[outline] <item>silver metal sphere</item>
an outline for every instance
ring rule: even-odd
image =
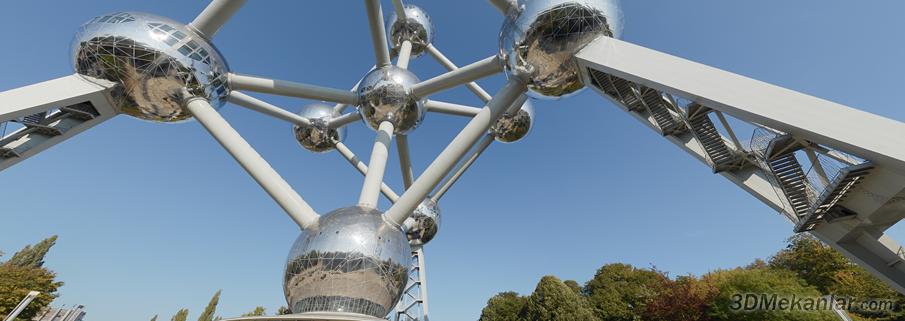
[[[382,213],[376,210],[356,206],[338,209],[321,217],[318,226],[302,232],[291,249],[285,269],[284,290],[287,302],[293,313],[318,312],[352,312],[381,318],[387,315],[400,299],[408,278],[408,268],[411,261],[411,248],[402,230],[384,221]]]
[[[439,230],[441,219],[441,213],[438,203],[429,198],[427,198],[418,206],[411,216],[410,216],[403,222],[403,226],[410,244],[414,246],[418,246],[426,244],[434,238]]]
[[[430,17],[422,8],[412,5],[405,5],[404,9],[406,16],[404,20],[400,20],[394,11],[388,23],[388,33],[392,54],[397,56],[404,41],[409,40],[412,44],[411,56],[415,57],[421,55],[432,42],[434,35],[434,27]]]
[[[327,124],[334,116],[333,107],[322,103],[314,103],[303,108],[299,115],[312,121],[312,127],[302,127],[297,125],[293,125],[293,132],[296,139],[302,147],[312,152],[321,153],[333,150],[338,142],[344,141],[346,131],[345,127],[334,129],[329,128]]]
[[[528,135],[533,125],[534,117],[534,108],[530,101],[526,101],[516,113],[504,113],[491,128],[491,132],[494,136],[495,140],[505,143],[510,143],[518,141]]]
[[[131,12],[120,12],[94,18],[82,25],[76,34],[72,44],[73,67],[78,74],[112,82],[119,86],[112,92],[114,106],[125,114],[141,119],[158,122],[174,122],[189,119],[192,115],[182,107],[180,93],[184,89],[194,96],[207,98],[214,107],[222,107],[228,92],[227,83],[228,65],[216,48],[206,39],[182,23],[151,14]]]
[[[394,66],[387,66],[375,69],[368,73],[359,84],[358,92],[359,98],[359,111],[364,121],[372,128],[376,130],[383,121],[388,121],[394,125],[395,134],[404,134],[416,128],[423,119],[425,114],[424,99],[414,96],[411,88],[420,81],[414,74],[407,70]]]
[[[537,98],[557,98],[575,93],[584,88],[574,56],[580,50],[591,41],[601,36],[620,38],[622,26],[622,12],[618,0],[518,0],[517,8],[508,13],[500,34],[500,57],[508,76],[518,75],[527,77],[530,95]]]

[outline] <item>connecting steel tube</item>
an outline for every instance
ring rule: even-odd
[[[425,108],[430,112],[435,112],[439,113],[459,116],[472,117],[478,114],[482,109],[480,108],[445,102],[430,100],[425,101]]]
[[[457,65],[456,65],[450,60],[437,48],[433,44],[429,44],[426,48],[429,53],[433,57],[441,64],[450,71],[454,71],[459,69]],[[487,92],[476,83],[474,82],[470,82],[466,84],[467,88],[475,94],[481,100],[486,103],[492,98],[488,92]]]
[[[478,144],[477,148],[472,153],[465,162],[460,164],[457,170],[442,183],[436,193],[432,197],[433,201],[438,202],[446,193],[461,177],[488,147],[494,142],[494,138],[492,134],[485,134],[485,135]]]
[[[401,20],[407,17],[404,9],[404,5],[402,1],[403,0],[393,0],[391,1],[394,7],[395,12],[397,16],[397,19]]]
[[[397,67],[407,69],[410,61],[412,48],[412,43],[406,39],[401,45],[399,54],[397,60]]]
[[[340,128],[347,125],[355,122],[361,120],[361,114],[357,112],[350,112],[333,118],[327,122],[327,127],[337,129],[335,128]]]
[[[368,166],[361,161],[344,143],[338,142],[335,146],[338,152],[352,165],[359,171],[362,175],[367,176],[368,170]],[[380,188],[381,192],[391,203],[395,203],[399,198],[398,194],[393,191],[391,187],[384,183],[382,183]]]
[[[512,104],[517,99],[527,90],[526,85],[523,80],[517,77],[512,77],[509,81],[494,97],[481,112],[474,117],[418,178],[413,184],[385,214],[385,220],[400,227],[406,218],[410,216],[417,207],[473,146]]]
[[[377,68],[390,65],[390,56],[384,23],[384,19],[380,0],[364,0],[366,8],[370,28],[373,47],[375,54]]]
[[[413,86],[412,90],[415,96],[424,97],[437,92],[493,75],[502,71],[502,67],[497,56],[495,55],[471,64],[424,81]]]
[[[186,103],[186,107],[201,125],[227,150],[239,163],[303,230],[315,226],[318,222],[319,216],[313,208],[303,200],[295,190],[272,168],[209,103],[208,101],[202,98],[189,98]]]
[[[377,208],[379,196],[380,187],[383,181],[388,156],[389,146],[393,137],[394,125],[388,121],[384,121],[379,125],[369,164],[369,169],[365,177],[359,200],[359,205],[363,207]]]
[[[343,90],[281,80],[277,80],[247,75],[242,75],[230,73],[228,78],[230,86],[233,90],[244,90],[263,93],[317,100],[320,100],[353,105],[357,104],[357,96],[354,92]]]
[[[278,119],[284,120],[303,127],[310,127],[312,124],[309,119],[287,111],[283,109],[238,91],[231,91],[227,99],[231,103],[259,112]]]
[[[200,33],[208,38],[212,38],[227,21],[245,4],[246,0],[213,0],[189,25]]]
[[[407,189],[412,185],[413,181],[413,173],[409,149],[408,139],[407,135],[399,135],[396,142],[400,161],[400,166],[402,174],[403,184],[405,189]]]

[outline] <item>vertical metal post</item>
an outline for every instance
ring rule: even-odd
[[[384,23],[384,19],[380,0],[365,0],[365,3],[368,17],[377,66],[378,68],[390,65],[390,58]]]

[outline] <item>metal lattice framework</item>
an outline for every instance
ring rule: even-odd
[[[0,93],[0,171],[120,113],[161,123],[195,118],[240,164],[304,231],[289,254],[284,287],[293,315],[235,320],[367,320],[390,317],[400,320],[428,320],[423,246],[437,233],[440,221],[438,202],[493,141],[513,142],[527,135],[534,117],[527,99],[567,96],[587,86],[791,221],[795,232],[809,232],[848,256],[900,292],[905,293],[905,250],[882,233],[905,216],[905,124],[621,41],[621,14],[617,0],[490,0],[505,16],[499,53],[460,68],[432,44],[433,29],[428,14],[417,7],[393,0],[393,15],[386,24],[380,0],[364,0],[374,47],[375,66],[351,91],[230,72],[210,39],[245,4],[244,0],[215,0],[189,25],[142,13],[117,13],[94,18],[81,28],[74,44],[74,75]],[[226,101],[293,124],[295,137],[304,148],[316,152],[338,151],[364,178],[358,204],[320,215],[241,137],[217,111]],[[407,137],[427,112],[469,117],[470,121],[421,174],[413,173]],[[343,143],[345,127],[361,120],[377,132],[368,163],[363,162]],[[245,91],[327,101],[337,105],[311,105],[298,115],[241,92]],[[487,105],[481,108],[428,99],[434,93],[464,85]],[[450,71],[423,81],[407,70],[410,60],[424,53],[433,57]],[[395,139],[404,186],[401,195],[384,182],[390,146]],[[492,96],[473,81],[504,72],[509,81]],[[384,213],[377,209],[380,193],[393,204]],[[754,132],[749,141],[738,135],[745,128]]]

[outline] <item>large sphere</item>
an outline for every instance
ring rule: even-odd
[[[574,55],[590,42],[600,36],[619,37],[622,29],[622,14],[618,0],[518,0],[517,7],[508,14],[500,35],[500,57],[508,76],[515,75],[526,76],[531,95],[538,98],[556,98],[575,93],[584,87]]]
[[[285,270],[284,291],[288,305],[294,313],[317,312],[352,312],[381,318],[387,315],[400,299],[408,278],[408,268],[411,261],[411,248],[402,230],[384,221],[382,213],[377,210],[359,207],[346,207],[331,212],[321,217],[317,227],[304,231],[297,239],[290,252]]]
[[[433,33],[434,29],[431,19],[424,10],[419,7],[412,5],[405,5],[404,9],[405,13],[405,19],[400,20],[394,11],[388,23],[388,34],[393,56],[397,56],[404,41],[409,40],[412,44],[411,56],[420,56],[432,42],[434,35]]]
[[[184,88],[192,95],[208,99],[214,107],[222,106],[228,93],[227,83],[228,65],[216,48],[203,37],[182,23],[151,14],[130,12],[120,12],[94,18],[80,27],[72,43],[72,54],[75,71],[80,74],[112,82],[118,86],[111,93],[115,107],[127,115],[155,122],[175,122],[190,118],[191,114],[182,107],[180,92]]]
[[[412,86],[418,83],[419,79],[410,71],[394,66],[389,66],[375,69],[368,73],[359,84],[358,92],[359,98],[359,110],[364,121],[372,128],[376,130],[382,122],[388,121],[394,125],[395,134],[404,134],[416,128],[423,119],[425,114],[424,99],[415,96],[412,92]]]
[[[419,246],[427,243],[433,239],[439,230],[441,218],[441,213],[438,203],[429,198],[427,198],[418,206],[411,216],[406,219],[403,224],[408,239],[411,245]]]
[[[526,101],[516,113],[504,113],[490,129],[496,140],[505,143],[511,143],[520,140],[529,134],[533,124],[534,116],[534,109],[530,101]]]
[[[310,151],[320,153],[333,150],[338,142],[342,142],[345,137],[346,128],[342,127],[337,129],[328,128],[327,124],[334,116],[333,107],[322,103],[314,103],[303,108],[299,115],[312,120],[312,126],[308,127],[302,127],[297,125],[293,125],[293,132],[296,139],[302,147]]]

